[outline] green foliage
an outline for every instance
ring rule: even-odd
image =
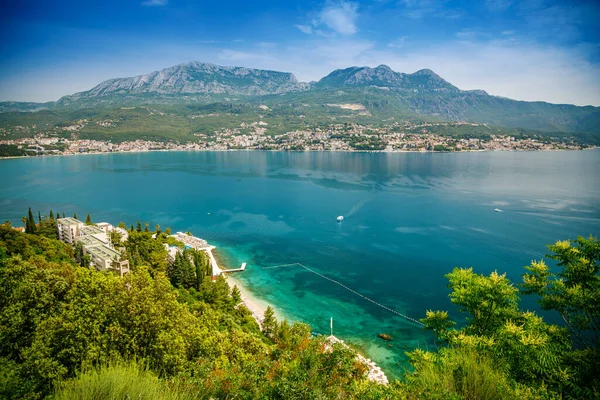
[[[265,336],[270,339],[274,339],[277,332],[277,321],[274,314],[274,310],[269,305],[264,313],[263,318],[261,325],[262,327],[262,331]]]
[[[168,263],[168,253],[164,245],[165,243],[163,237],[152,238],[152,232],[141,232],[141,223],[138,223],[140,230],[131,230],[127,240],[124,244],[126,249],[125,256],[129,261],[132,268],[143,265],[150,267],[153,272],[166,272]]]
[[[27,151],[25,149],[21,148],[17,145],[0,144],[0,157],[20,157],[25,156],[27,155]]]
[[[68,246],[45,237],[20,233],[8,226],[1,226],[0,231],[0,389],[2,397],[39,399],[56,390],[57,398],[99,398],[140,395],[144,398],[185,398],[191,393],[194,398],[289,398],[329,398],[352,397],[375,390],[366,381],[362,364],[357,364],[351,351],[334,346],[334,351],[325,351],[324,339],[310,339],[310,328],[303,325],[274,324],[274,344],[259,333],[258,326],[246,308],[231,297],[228,285],[221,275],[214,284],[208,276],[198,288],[175,290],[164,272],[138,265],[136,271],[123,276],[76,266]],[[146,247],[140,243],[155,241],[146,232],[133,232],[134,240],[128,249]]]
[[[25,232],[30,234],[34,234],[36,230],[36,226],[31,208],[32,207],[29,207],[28,214],[26,221],[25,228]]]
[[[449,286],[452,290],[450,297],[452,303],[457,304],[460,310],[469,314],[467,329],[468,333],[483,335],[493,332],[507,320],[516,318],[518,314],[518,289],[506,278],[506,274],[500,275],[495,271],[488,277],[474,273],[472,268],[466,269],[455,268],[453,272],[446,275],[449,281]]]
[[[489,400],[512,399],[516,400],[529,399],[542,399],[549,398],[543,390],[538,391],[518,385],[514,385],[506,374],[494,364],[493,359],[480,352],[468,347],[448,347],[435,353],[416,350],[409,354],[414,370],[406,375],[405,379],[400,385],[407,399],[470,399],[475,400],[484,399]]]
[[[173,286],[179,288],[184,288],[188,289],[193,287],[197,287],[196,267],[190,251],[186,249],[185,251],[176,253],[174,262],[167,267],[167,274]]]
[[[231,296],[232,304],[235,306],[242,302],[240,290],[237,286],[238,285],[234,285],[231,291]]]
[[[550,397],[557,396],[577,397],[576,393],[583,391],[594,396],[599,395],[597,375],[598,367],[597,344],[589,347],[583,352],[572,349],[573,345],[565,328],[545,323],[542,318],[531,312],[518,309],[519,291],[506,277],[495,272],[487,276],[474,273],[472,269],[456,269],[447,276],[451,290],[450,299],[467,316],[461,329],[451,329],[454,322],[449,320],[447,312],[428,311],[423,323],[445,342],[461,351],[476,351],[493,362],[507,377],[523,387],[527,387],[534,393],[547,393]],[[590,290],[596,284],[598,271],[596,264],[598,252],[597,241],[593,238],[587,239],[579,238],[577,248],[571,247],[569,242],[561,242],[549,247],[564,270],[554,278],[544,262],[534,262],[527,269],[532,273],[524,275],[525,293],[539,293],[542,297],[542,306],[547,309],[558,309],[557,303],[564,305],[560,310],[569,318],[577,319],[575,313],[591,313],[598,292],[586,298],[592,305],[578,304],[583,307],[580,311],[572,302],[577,296],[572,295],[574,291],[566,282],[570,282],[578,290],[584,287]],[[419,359],[413,365],[418,365],[426,359],[435,363],[437,355],[422,357],[420,353],[415,353]]]
[[[532,262],[530,266],[525,267],[528,273],[524,274],[522,286],[524,293],[539,295],[539,305],[544,309],[556,311],[561,315],[573,339],[576,350],[568,355],[568,363],[577,374],[576,380],[600,394],[600,243],[597,238],[591,236],[588,238],[580,237],[572,241],[559,241],[547,247],[551,253],[548,258],[555,260],[559,269],[555,273],[543,260]]]
[[[91,215],[88,213],[85,221],[85,225],[93,225],[92,218],[91,220]]]
[[[196,396],[184,394],[183,390],[179,390],[166,382],[161,380],[151,371],[142,367],[134,362],[130,363],[114,363],[105,367],[90,369],[77,375],[75,379],[67,380],[60,384],[53,397],[57,400],[106,399],[154,399],[177,400],[192,399]]]

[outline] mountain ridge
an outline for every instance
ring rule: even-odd
[[[328,104],[360,104],[371,117],[372,122],[379,122],[391,117],[435,118],[441,120],[474,122],[507,127],[516,127],[549,131],[600,133],[600,107],[521,101],[490,95],[483,90],[462,90],[445,80],[430,69],[421,69],[413,73],[397,72],[382,64],[375,67],[355,66],[343,69],[336,69],[316,82],[299,82],[292,73],[241,67],[227,66],[192,61],[149,73],[132,77],[109,79],[86,91],[63,97],[56,102],[32,103],[0,102],[0,112],[35,112],[43,110],[90,110],[142,105],[190,106],[212,104],[268,104],[274,107],[297,109],[309,106],[323,114],[333,113]]]

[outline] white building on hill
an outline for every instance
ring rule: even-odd
[[[121,260],[121,255],[119,251],[115,250],[110,242],[109,232],[116,228],[107,223],[101,223],[100,226],[86,225],[82,222],[73,218],[58,218],[57,222],[58,238],[61,240],[74,246],[78,243],[82,245],[84,253],[90,256],[93,264],[97,270],[114,270],[122,275],[129,271],[129,264],[128,260]]]

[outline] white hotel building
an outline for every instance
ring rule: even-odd
[[[128,260],[121,260],[121,255],[119,251],[115,250],[109,239],[108,233],[114,229],[118,230],[121,234],[122,229],[114,227],[107,223],[101,223],[96,226],[92,225],[86,225],[82,222],[73,218],[61,218],[57,220],[58,239],[75,246],[78,242],[82,244],[84,254],[88,254],[97,270],[114,270],[122,275],[129,271],[129,264]]]

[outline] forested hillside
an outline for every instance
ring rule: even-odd
[[[276,321],[269,314],[260,327],[240,301],[239,292],[230,289],[223,277],[211,282],[203,255],[190,252],[168,264],[163,244],[180,245],[157,225],[154,233],[140,223],[129,229],[129,237],[123,244],[133,271],[123,277],[96,270],[70,246],[53,239],[54,214],[32,216],[24,217],[28,233],[23,233],[6,224],[0,226],[0,399],[40,399],[133,398],[202,399],[207,398],[336,399],[354,398],[521,399],[593,398],[600,397],[600,325],[600,242],[595,238],[560,241],[548,248],[558,266],[554,268],[541,261],[527,267],[522,286],[516,287],[502,274],[483,276],[459,267],[448,275],[451,299],[465,315],[464,321],[450,321],[445,311],[428,311],[422,321],[440,338],[438,351],[413,350],[410,354],[412,366],[403,379],[384,386],[368,381],[365,368],[348,349],[311,334],[308,325]],[[541,308],[560,312],[566,323],[561,327],[548,324],[535,313],[519,308],[519,300],[523,294],[539,295]]]

